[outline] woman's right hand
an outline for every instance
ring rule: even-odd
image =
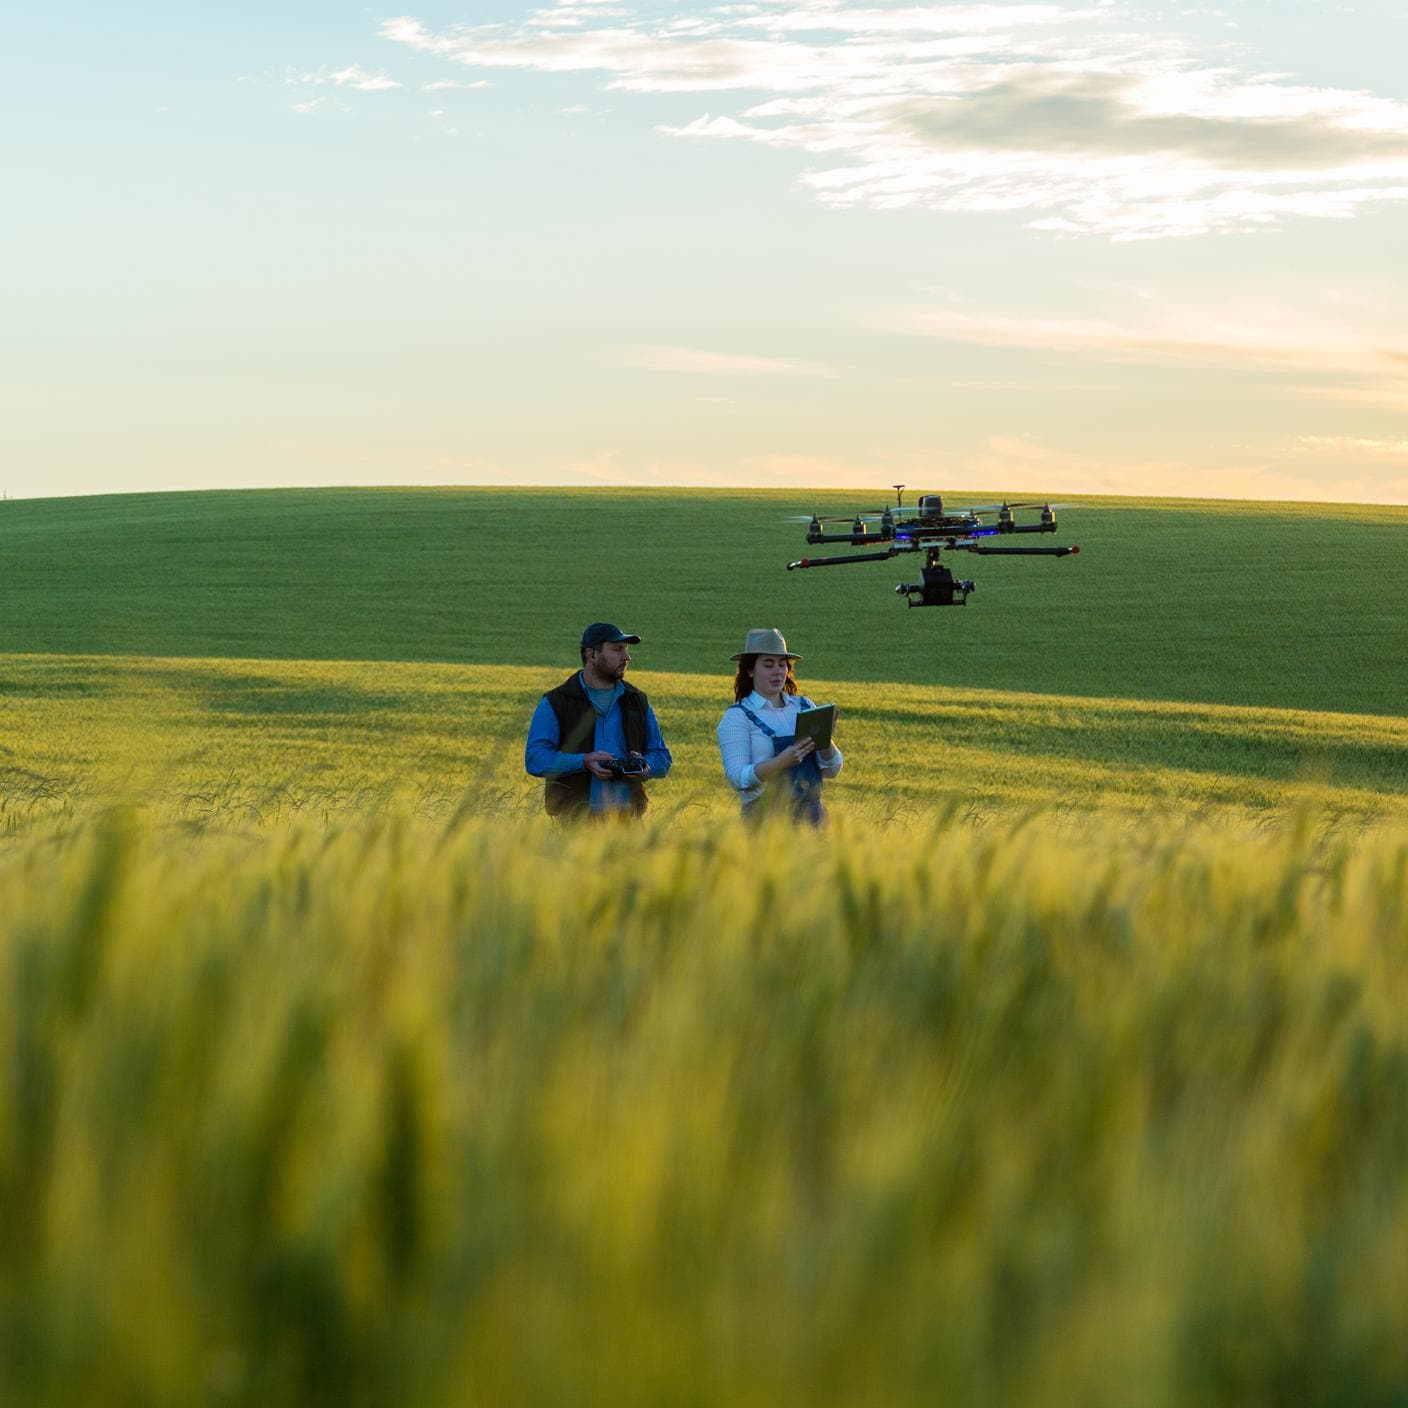
[[[808,736],[797,741],[784,751],[784,755],[790,758],[788,766],[794,766],[815,750],[815,740]]]
[[[802,738],[775,754],[772,758],[755,765],[754,771],[759,780],[765,781],[773,777],[776,773],[792,768],[815,749],[815,741],[810,738]]]

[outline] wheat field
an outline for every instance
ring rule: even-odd
[[[1260,827],[1230,820],[1006,814],[983,825],[940,807],[921,824],[839,818],[827,835],[747,831],[729,818],[661,817],[642,829],[555,830],[542,819],[396,815],[240,827],[138,808],[46,820],[0,849],[0,1029],[8,1033],[10,1090],[0,1118],[0,1387],[6,1402],[67,1404],[1226,1403],[1393,1403],[1407,1391],[1408,1143],[1408,829],[1394,822],[1327,829],[1309,810]]]
[[[401,662],[226,660],[104,656],[0,656],[0,836],[21,834],[42,820],[132,801],[150,802],[190,823],[254,823],[373,815],[388,809],[437,818],[469,808],[498,816],[532,816],[541,810],[541,788],[522,771],[527,720],[540,693],[565,677],[571,666],[441,665]],[[1345,821],[1408,816],[1408,717],[1026,693],[802,677],[810,695],[839,705],[838,738],[850,761],[829,792],[833,809],[860,819],[924,821],[934,806],[959,809],[979,823],[1011,809],[1232,814],[1265,822],[1297,807]],[[631,670],[633,679],[650,693],[676,762],[671,776],[652,787],[655,808],[671,815],[731,815],[735,805],[722,777],[714,729],[731,696],[729,676]]]
[[[984,568],[982,592],[962,613],[899,612],[886,582],[782,571],[796,536],[785,495],[347,492],[10,502],[0,519],[0,1404],[33,1405],[583,1405],[1402,1405],[1408,1382],[1408,719],[1401,703],[1403,510],[1100,503],[1077,572]],[[583,612],[643,630],[633,678],[650,692],[676,760],[642,827],[553,828],[521,760],[533,702],[571,670]],[[713,742],[740,630],[764,622],[786,628],[810,696],[838,703],[845,762],[825,834],[741,827]],[[570,537],[584,515],[630,548],[602,569],[531,554]]]

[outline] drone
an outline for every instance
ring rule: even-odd
[[[886,544],[884,551],[799,559],[787,564],[787,571],[887,560],[906,553],[925,553],[920,583],[900,583],[894,590],[906,598],[908,607],[963,606],[976,587],[972,580],[958,580],[939,559],[943,551],[965,551],[979,555],[1064,556],[1079,553],[1079,546],[1000,546],[991,539],[1007,539],[1018,533],[1055,533],[1057,507],[1047,502],[1028,502],[946,509],[939,494],[920,495],[914,508],[903,507],[904,484],[896,484],[896,506],[855,515],[847,532],[827,532],[825,524],[846,521],[812,514],[791,520],[808,523],[807,544],[844,543],[857,547]],[[1016,522],[1018,510],[1040,510],[1038,522]],[[984,522],[984,515],[996,514],[996,522]]]

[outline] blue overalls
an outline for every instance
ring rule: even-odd
[[[825,821],[821,799],[823,780],[815,750],[786,771],[791,784],[791,812],[793,820],[819,826]],[[774,757],[795,743],[797,735],[780,735],[741,701],[730,707],[738,708],[772,741]],[[743,803],[743,817],[750,820],[760,816],[762,797],[754,801]],[[797,702],[805,708],[815,707],[810,700],[799,696]]]

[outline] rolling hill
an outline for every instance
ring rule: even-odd
[[[784,521],[799,510],[843,512],[879,504],[881,495],[864,493],[459,489],[238,491],[18,501],[0,504],[0,652],[569,665],[582,623],[615,619],[645,636],[636,663],[649,671],[724,675],[747,626],[777,624],[804,655],[807,678],[1396,715],[1408,709],[1399,666],[1408,648],[1408,509],[1093,499],[1064,514],[1056,541],[1080,543],[1081,556],[1048,561],[957,558],[958,573],[979,583],[966,609],[906,611],[892,589],[914,575],[915,560],[787,574],[784,563],[806,552],[801,526]]]

